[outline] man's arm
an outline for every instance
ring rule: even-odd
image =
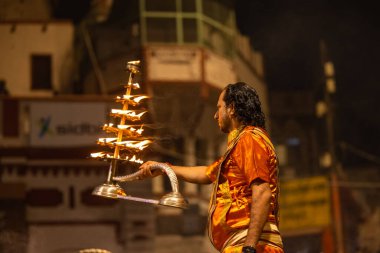
[[[204,184],[210,184],[211,182],[209,178],[206,174],[207,166],[171,166],[173,165],[169,166],[172,168],[177,177],[183,180],[191,183]],[[143,174],[144,178],[154,177],[161,174],[163,173],[160,171],[151,171],[151,165],[157,163],[153,161],[149,161],[140,166],[140,167],[144,172]]]
[[[248,230],[247,238],[243,246],[251,246],[255,248],[258,242],[264,226],[267,220],[270,208],[271,190],[268,183],[261,180],[256,180],[251,184],[252,192],[252,202],[251,209],[250,222]]]

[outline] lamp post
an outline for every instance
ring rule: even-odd
[[[328,59],[327,54],[325,43],[322,40],[320,44],[321,56],[322,64],[324,72],[324,87],[323,91],[324,95],[322,101],[318,101],[316,105],[316,115],[320,118],[325,117],[326,121],[327,148],[327,152],[322,155],[320,162],[323,167],[332,168],[330,169],[335,170],[336,160],[334,134],[334,110],[331,96],[336,92],[335,77],[335,72],[333,63]]]
[[[335,77],[335,72],[333,64],[328,57],[327,50],[325,43],[322,40],[320,43],[321,57],[324,74],[324,97],[323,101],[318,102],[316,108],[317,116],[320,117],[325,116],[326,122],[327,150],[321,158],[320,161],[322,166],[327,167],[331,169],[331,180],[333,215],[336,245],[336,253],[345,253],[343,241],[343,230],[341,212],[339,188],[337,176],[338,166],[336,158],[335,147],[334,124],[334,110],[331,96],[336,92]]]

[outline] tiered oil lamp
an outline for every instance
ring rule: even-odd
[[[163,163],[158,163],[154,165],[152,169],[158,169],[164,171],[171,181],[172,192],[163,196],[160,200],[147,199],[143,198],[128,196],[123,189],[116,183],[138,180],[142,172],[140,171],[124,176],[116,176],[117,167],[121,161],[136,165],[144,162],[138,157],[142,150],[152,143],[153,138],[142,137],[143,129],[143,124],[139,124],[142,117],[147,111],[132,110],[128,107],[135,107],[139,106],[142,100],[148,98],[148,96],[142,95],[132,95],[132,90],[136,90],[140,88],[139,84],[134,82],[135,75],[140,72],[140,61],[131,61],[127,63],[126,69],[129,73],[129,77],[128,82],[125,86],[126,90],[124,95],[115,97],[117,102],[122,104],[122,109],[112,109],[110,115],[119,120],[119,124],[115,125],[110,123],[103,126],[103,130],[114,135],[114,137],[104,138],[100,138],[97,143],[102,146],[108,147],[114,152],[104,152],[92,153],[91,157],[96,159],[109,161],[110,164],[106,182],[93,190],[93,194],[104,197],[129,200],[155,204],[181,208],[187,208],[187,202],[178,191],[178,181],[176,176],[172,169],[167,165]]]

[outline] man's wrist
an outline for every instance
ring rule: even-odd
[[[242,249],[242,253],[256,253],[256,249],[254,247],[250,246],[244,246]]]

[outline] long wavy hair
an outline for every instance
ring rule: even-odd
[[[265,116],[261,108],[261,103],[258,96],[256,90],[247,84],[243,82],[236,82],[238,83],[228,85],[224,88],[225,94],[223,99],[227,106],[233,104],[236,118],[240,122],[245,125],[249,125],[259,127],[265,129]]]

